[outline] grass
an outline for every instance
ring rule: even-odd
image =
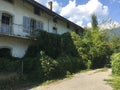
[[[106,68],[99,69],[94,72],[95,73],[101,72],[105,72],[108,71],[108,68],[104,67]]]
[[[108,82],[107,83],[111,85],[114,89],[112,90],[120,90],[120,76],[112,75],[113,79],[106,79],[104,80]]]

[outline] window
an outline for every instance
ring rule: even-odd
[[[6,33],[6,34],[11,32],[12,26],[12,16],[6,13],[2,13],[2,17],[0,18],[2,18],[1,23],[1,31],[2,33]]]
[[[42,21],[38,21],[34,19],[24,16],[23,19],[23,29],[24,27],[23,31],[27,33],[30,33],[34,31],[35,30],[43,30],[43,25],[44,25]]]
[[[36,29],[38,29],[43,30],[43,26],[44,26],[43,22],[39,21],[36,21]]]
[[[9,25],[12,23],[12,16],[8,14],[4,13],[2,15],[2,22],[0,23],[4,24]]]
[[[76,27],[75,31],[78,35],[79,33],[79,31]]]
[[[67,24],[67,28],[70,28],[70,24],[68,22]]]
[[[40,9],[38,7],[34,7],[34,14],[39,15],[40,15]]]
[[[0,58],[9,57],[11,57],[11,50],[7,48],[0,48]]]
[[[53,33],[56,34],[57,34],[57,28],[55,27],[53,27]]]
[[[36,30],[36,20],[32,19],[31,19],[30,24],[30,28],[31,30],[30,31],[34,30],[35,28]]]
[[[54,23],[57,23],[57,17],[54,17],[53,20]]]
[[[30,33],[30,20],[32,20],[28,17],[25,17],[24,15],[23,20],[23,31],[27,33]]]

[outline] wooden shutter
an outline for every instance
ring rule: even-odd
[[[43,22],[39,21],[36,21],[36,29],[41,30],[43,30]]]
[[[27,33],[30,33],[30,25],[31,19],[28,17],[24,16],[23,19],[23,31]]]

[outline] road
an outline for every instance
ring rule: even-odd
[[[42,86],[44,85],[36,87],[29,90],[112,90],[112,87],[107,84],[106,83],[108,82],[104,81],[104,79],[108,79],[112,77],[108,76],[111,74],[111,69],[106,70],[108,71],[101,72],[103,71],[94,70],[82,73],[76,74],[71,78],[66,79],[55,82],[48,85]]]

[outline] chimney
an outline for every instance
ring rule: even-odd
[[[48,3],[48,7],[51,11],[52,9],[52,1],[49,1]]]

